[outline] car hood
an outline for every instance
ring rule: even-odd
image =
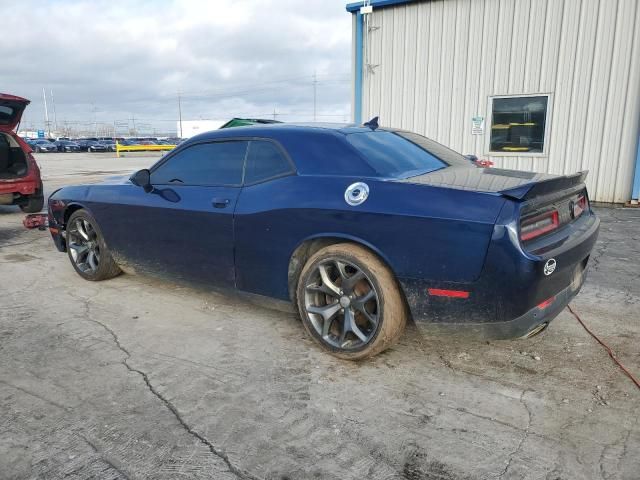
[[[20,121],[25,108],[31,102],[27,99],[9,94],[0,93],[0,128],[14,130]]]
[[[583,182],[587,174],[586,171],[567,176],[563,176],[541,173],[494,168],[460,167],[450,167],[425,174],[400,180],[404,182],[488,193],[494,193],[518,199],[528,198],[534,194],[541,194],[545,192],[568,187]]]

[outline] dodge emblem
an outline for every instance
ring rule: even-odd
[[[548,260],[547,261],[544,266],[544,274],[547,276],[551,275],[555,270],[556,268],[556,259],[552,258]]]

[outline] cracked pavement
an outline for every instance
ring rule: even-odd
[[[65,255],[56,251],[47,233],[22,229],[22,215],[15,207],[0,207],[0,479],[145,479],[300,479],[508,479],[637,479],[640,468],[640,393],[566,310],[542,334],[530,340],[484,342],[450,337],[426,337],[410,326],[397,347],[361,364],[341,361],[322,353],[306,335],[297,317],[238,296],[141,276],[123,275],[107,282],[88,283],[75,274]],[[572,304],[579,315],[611,347],[630,370],[640,375],[639,333],[640,209],[598,209],[603,225],[585,287]],[[100,154],[39,154],[47,189],[149,165],[154,159],[134,155],[119,160]]]

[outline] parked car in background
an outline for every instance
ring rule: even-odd
[[[15,132],[24,110],[31,101],[24,98],[0,93],[0,205],[18,205],[25,213],[33,213],[38,212],[42,209],[44,204],[43,187],[39,168],[32,154],[32,148],[21,138]]]
[[[183,279],[293,302],[310,336],[328,351],[341,358],[362,359],[380,352],[398,340],[409,317],[421,328],[467,333],[486,338],[530,337],[542,331],[582,288],[590,255],[599,233],[599,220],[591,209],[584,181],[587,172],[558,175],[478,167],[467,158],[430,139],[411,132],[379,128],[374,119],[363,126],[343,125],[318,126],[278,124],[215,130],[191,138],[150,167],[127,178],[111,179],[101,184],[62,187],[49,198],[49,223],[57,249],[67,252],[73,268],[86,280],[104,280],[120,274],[120,267],[130,266],[137,272]]]
[[[53,152],[58,152],[58,148],[56,144],[46,139],[35,139],[30,143],[31,147],[34,151],[38,153]]]
[[[55,142],[58,152],[78,152],[81,150],[79,144],[75,142],[68,140],[59,140]]]
[[[82,139],[77,141],[79,146],[82,151],[93,152],[104,152],[108,151],[107,147],[96,140]]]
[[[114,152],[116,151],[116,144],[114,140],[110,139],[106,140],[101,140],[98,142],[106,147],[107,151]]]

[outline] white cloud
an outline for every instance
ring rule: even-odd
[[[225,118],[235,115],[262,115],[277,110],[281,112],[298,112],[292,119],[309,120],[313,107],[312,73],[318,72],[318,112],[329,115],[318,120],[342,121],[349,110],[349,89],[351,22],[342,0],[227,0],[205,1],[178,0],[129,2],[100,0],[41,2],[28,0],[14,3],[3,23],[3,38],[0,47],[2,89],[6,92],[25,96],[33,101],[26,114],[26,122],[43,123],[42,88],[54,91],[58,121],[94,121],[93,104],[99,122],[122,121],[134,115],[155,127],[174,126],[177,115],[176,92],[183,92],[183,118]]]

